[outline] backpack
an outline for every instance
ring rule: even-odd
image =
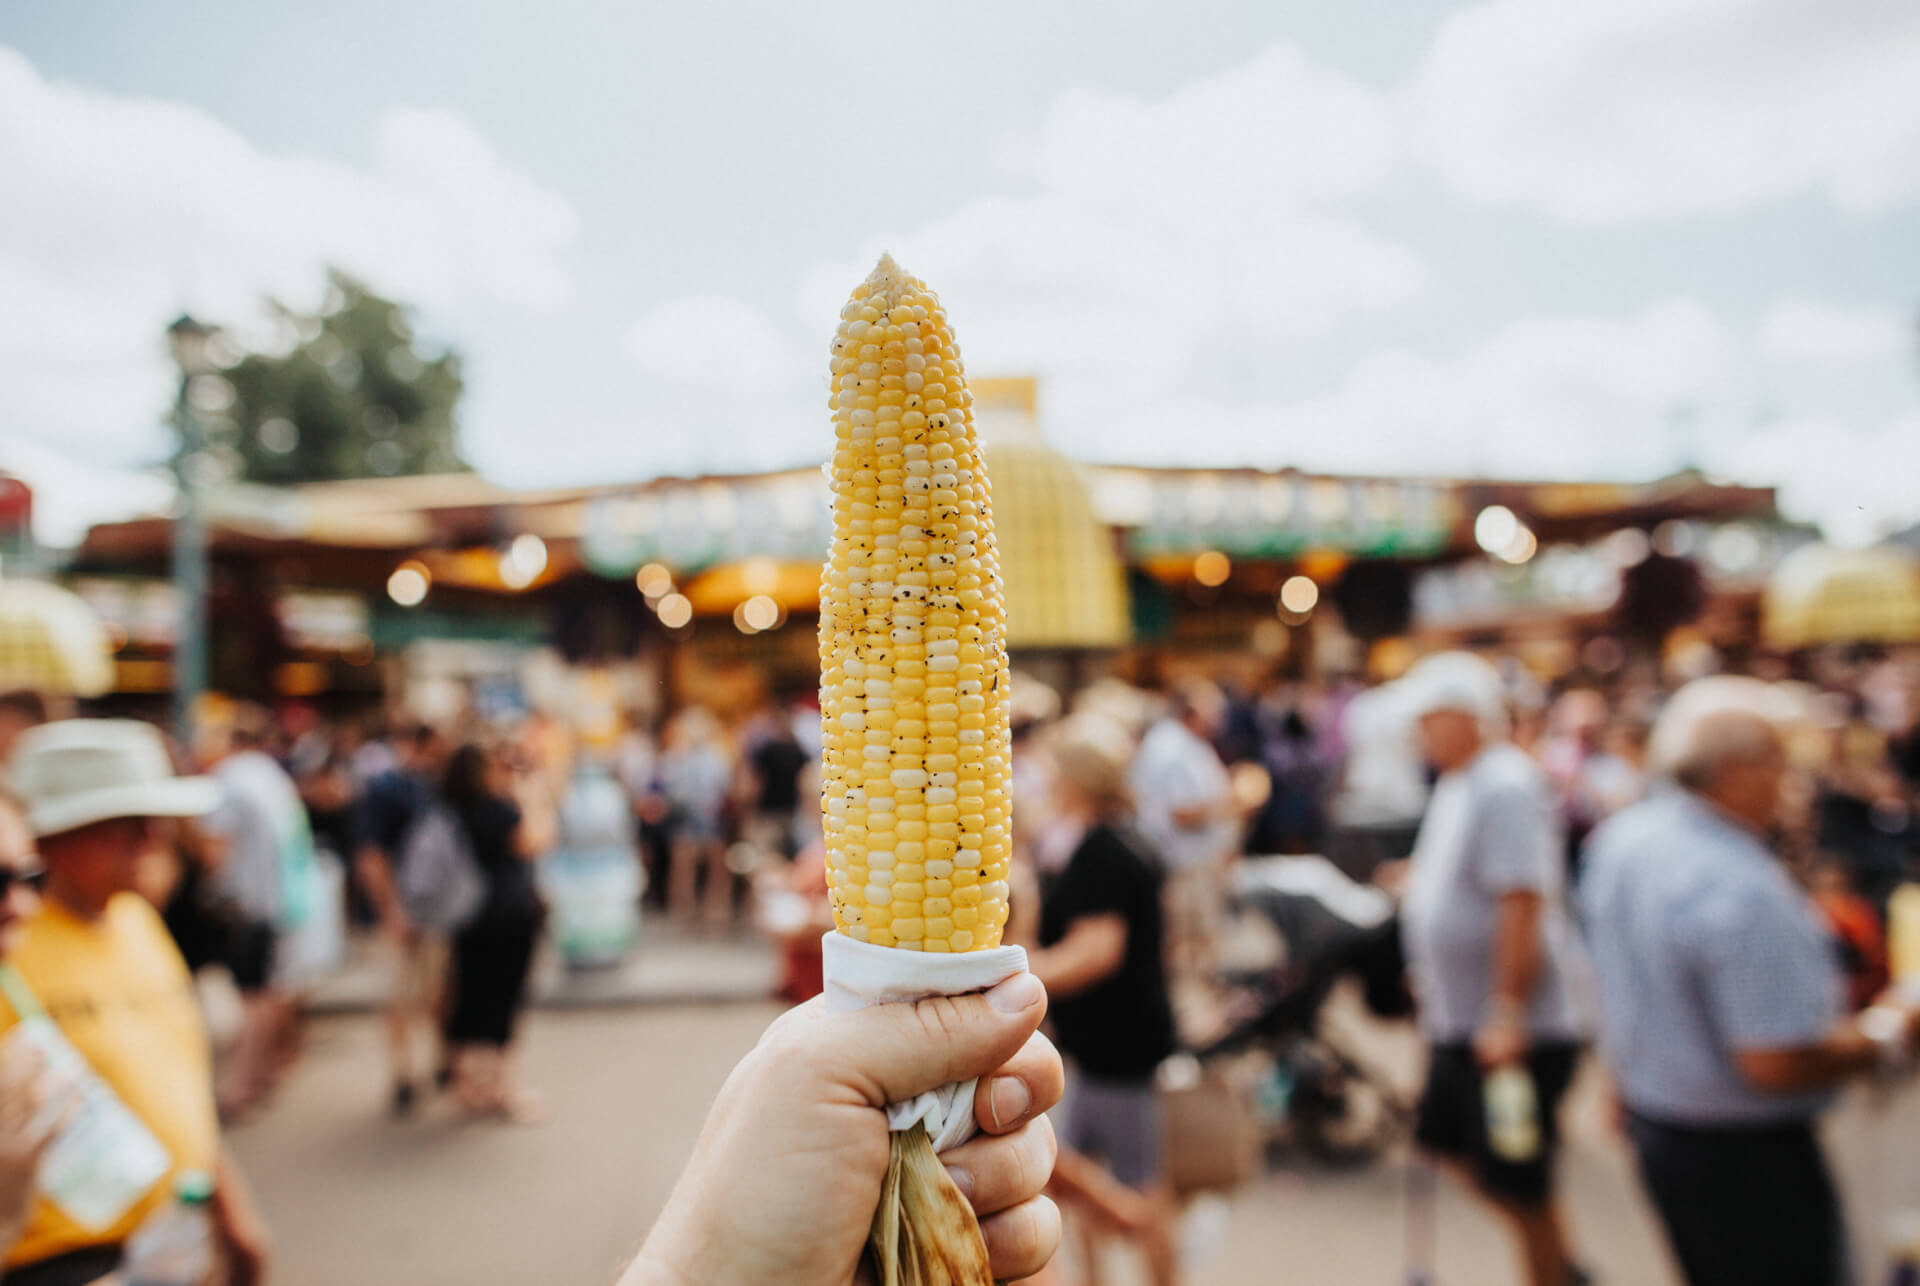
[[[437,803],[428,804],[404,840],[398,874],[398,892],[405,910],[415,924],[430,931],[454,933],[475,919],[484,901],[487,887],[462,824],[449,808]]]

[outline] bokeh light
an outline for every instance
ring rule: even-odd
[[[1198,555],[1194,562],[1193,575],[1200,584],[1207,587],[1217,587],[1225,583],[1231,574],[1232,568],[1231,560],[1226,554],[1216,550],[1209,550]]]
[[[1501,551],[1509,547],[1515,539],[1520,528],[1519,520],[1512,510],[1503,505],[1490,505],[1483,509],[1476,518],[1474,529],[1476,543],[1486,552],[1498,556]]]
[[[1304,615],[1311,612],[1317,604],[1319,597],[1319,587],[1311,578],[1297,574],[1285,581],[1280,591],[1279,600],[1283,610],[1296,615]]]
[[[431,573],[424,564],[416,560],[408,560],[394,570],[387,581],[387,591],[392,601],[403,607],[416,607],[426,599],[431,583]]]
[[[509,588],[522,589],[532,584],[547,567],[550,556],[545,542],[538,536],[531,533],[523,533],[514,539],[500,561],[500,573],[502,580]]]
[[[780,612],[779,604],[768,595],[762,594],[751,598],[741,605],[746,622],[755,630],[767,630],[773,628],[779,620]]]
[[[674,629],[682,628],[689,624],[693,615],[693,609],[690,601],[684,594],[672,593],[662,598],[658,605],[657,610],[660,621],[669,628]]]
[[[636,587],[650,600],[657,600],[669,594],[673,587],[672,573],[667,567],[654,561],[641,567],[636,574]]]

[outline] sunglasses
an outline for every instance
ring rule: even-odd
[[[16,884],[37,893],[44,887],[49,872],[44,866],[26,870],[0,866],[0,899],[4,899]]]

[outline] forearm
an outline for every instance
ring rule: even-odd
[[[355,869],[367,897],[377,911],[384,917],[389,917],[397,905],[397,893],[392,870],[385,853],[377,847],[369,846],[361,849],[355,860]]]
[[[620,1278],[618,1286],[690,1286],[689,1282],[654,1253],[645,1245]]]
[[[223,1142],[220,1146],[216,1163],[212,1210],[216,1223],[224,1227],[231,1220],[257,1218],[257,1207],[250,1187],[229,1148]]]
[[[1076,952],[1064,952],[1057,947],[1030,950],[1028,954],[1029,970],[1043,982],[1050,996],[1056,999],[1066,998],[1079,993],[1102,980],[1102,976],[1092,963]]]
[[[1510,1016],[1524,1018],[1532,1003],[1542,972],[1539,895],[1528,892],[1503,894],[1497,905],[1491,964],[1490,1006]]]
[[[1735,1057],[1743,1078],[1761,1092],[1785,1095],[1816,1092],[1829,1089],[1874,1067],[1884,1056],[1883,1047],[1867,1035],[1856,1018],[1843,1019],[1821,1042],[1793,1048],[1741,1051]]]
[[[1071,996],[1100,983],[1116,974],[1124,964],[1128,927],[1118,914],[1102,913],[1073,921],[1064,937],[1053,946],[1029,953],[1029,969],[1055,998]]]
[[[259,1282],[270,1249],[268,1231],[254,1195],[230,1149],[222,1144],[216,1164],[215,1183],[210,1214],[236,1268],[235,1281]]]

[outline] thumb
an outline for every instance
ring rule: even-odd
[[[1015,1055],[1037,1029],[1046,1011],[1046,992],[1037,978],[1023,971],[986,992],[954,997],[936,997],[909,1004],[886,1004],[851,1012],[827,1015],[821,1029],[828,1070],[842,1083],[859,1090],[876,1107],[903,1101],[938,1087],[991,1073]]]

